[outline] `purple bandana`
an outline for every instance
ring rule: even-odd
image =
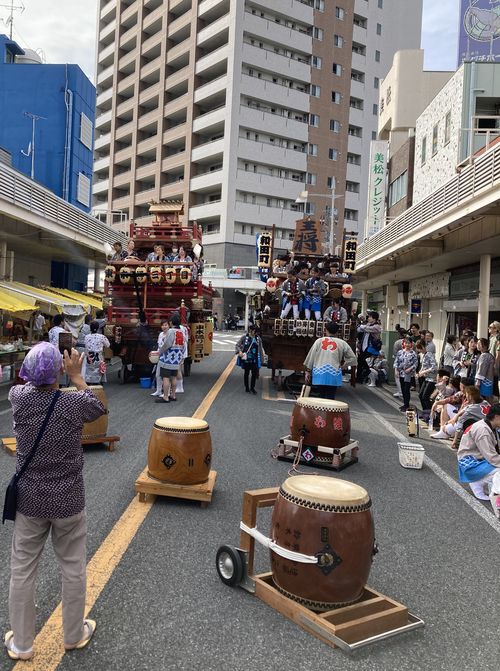
[[[57,348],[53,345],[47,342],[41,342],[35,346],[29,351],[24,360],[20,371],[19,376],[26,381],[31,382],[36,386],[53,384],[57,381],[63,362],[62,356]]]

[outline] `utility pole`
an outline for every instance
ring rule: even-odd
[[[35,179],[35,141],[36,121],[47,118],[40,115],[25,111],[23,114],[32,120],[32,138],[27,152],[21,151],[25,156],[31,156],[31,179]]]
[[[14,5],[14,0],[10,0],[12,1],[8,4],[0,4],[0,7],[3,7],[9,9],[9,17],[5,21],[6,24],[10,26],[9,31],[9,37],[11,41],[13,38],[13,32],[14,12],[18,10],[22,13],[25,9],[23,2],[19,5]]]

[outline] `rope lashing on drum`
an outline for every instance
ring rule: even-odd
[[[284,548],[268,537],[263,534],[255,528],[249,528],[242,520],[240,523],[240,529],[255,539],[259,543],[282,557],[291,561],[295,561],[301,563],[314,564],[318,564],[318,557],[307,555]]]

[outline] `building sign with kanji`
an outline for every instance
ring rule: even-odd
[[[348,235],[345,239],[344,246],[343,269],[344,272],[350,274],[355,274],[356,270],[356,265],[357,241],[357,237]]]
[[[261,278],[266,282],[272,262],[271,254],[272,256],[272,234],[266,231],[258,234],[256,237],[257,264]]]
[[[298,254],[321,254],[321,245],[322,241],[321,236],[321,223],[318,221],[313,221],[308,217],[305,219],[296,221],[296,225],[293,246],[293,251]]]
[[[385,218],[386,180],[386,169],[387,163],[388,143],[384,141],[372,141],[371,145],[367,216],[367,225],[366,229],[369,237],[376,233],[383,227]]]

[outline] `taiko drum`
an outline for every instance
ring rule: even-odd
[[[273,510],[271,538],[280,546],[318,559],[317,563],[303,563],[286,559],[271,550],[273,580],[277,588],[288,597],[316,611],[326,611],[356,602],[361,597],[368,578],[374,552],[374,530],[370,498],[366,490],[352,482],[321,476],[306,475],[288,478],[281,487]]]
[[[212,447],[209,427],[206,421],[188,417],[164,417],[156,420],[150,436],[148,448],[148,474],[152,477],[161,481],[176,484],[199,484],[207,481],[209,477],[212,454]]]
[[[299,441],[304,434],[303,446],[316,447],[320,445],[332,448],[340,448],[346,446],[350,441],[350,417],[348,404],[342,402],[326,399],[307,397],[301,397],[296,401],[291,420],[291,440]]]
[[[108,428],[108,401],[104,389],[101,385],[89,385],[89,389],[94,393],[104,406],[106,410],[106,413],[94,421],[83,424],[82,439],[87,440],[91,440],[95,439],[96,442],[107,436]],[[74,392],[78,391],[76,387],[70,387],[72,386],[61,389],[64,392]]]

